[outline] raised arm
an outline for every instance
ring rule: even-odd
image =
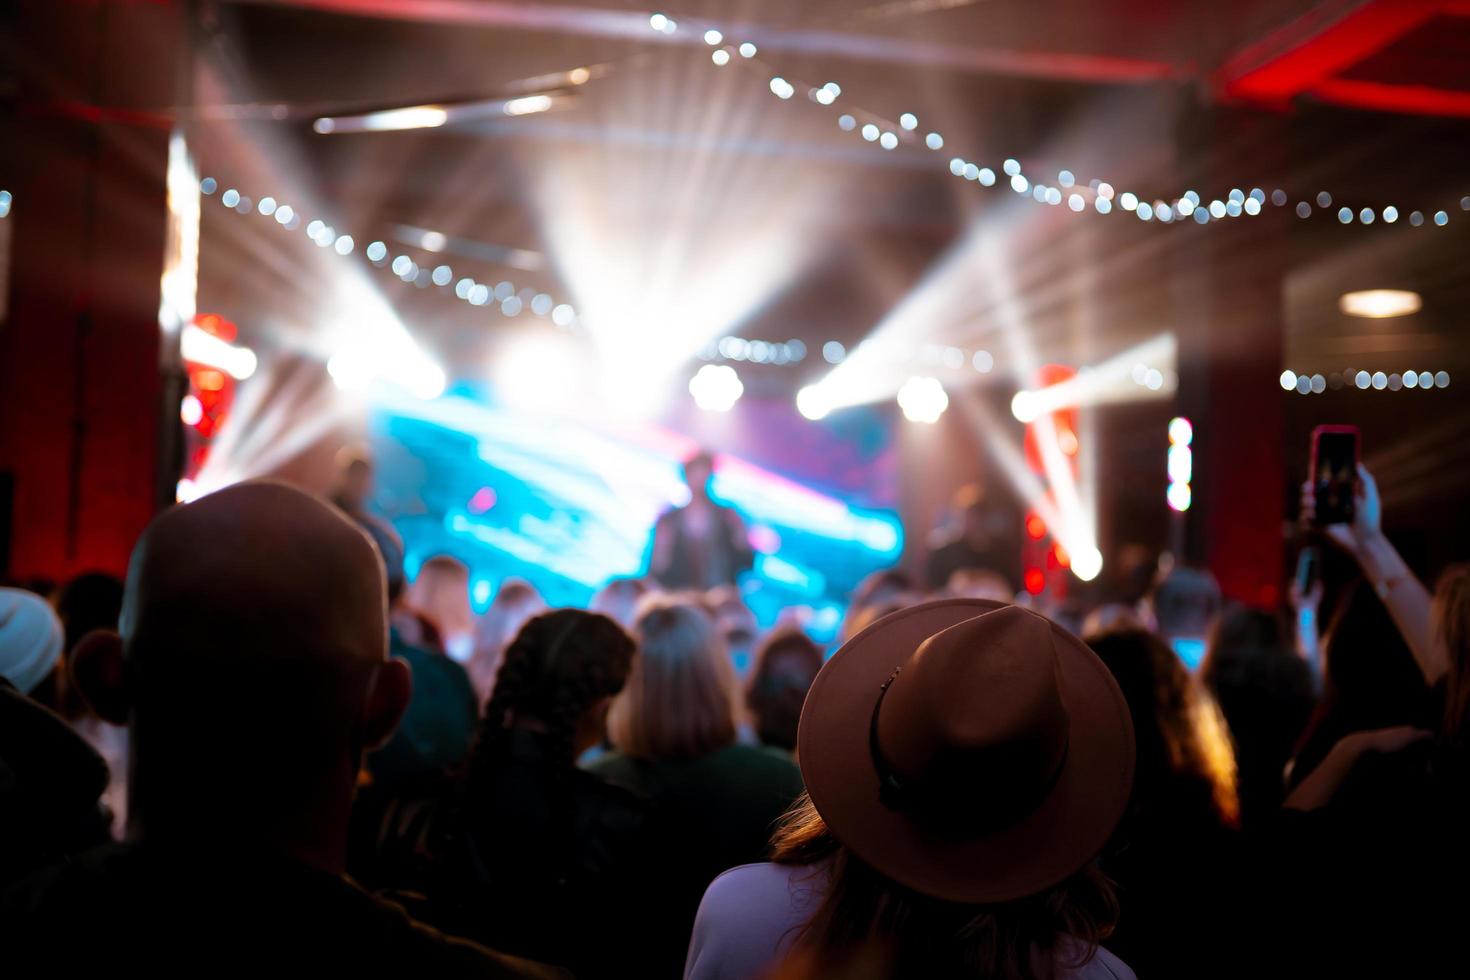
[[[1355,497],[1354,520],[1351,524],[1336,524],[1323,528],[1326,538],[1355,557],[1364,575],[1375,588],[1412,652],[1428,684],[1438,682],[1447,672],[1446,656],[1435,641],[1432,625],[1431,595],[1383,533],[1381,527],[1381,502],[1375,481],[1367,469],[1359,463]],[[1309,480],[1302,488],[1301,513],[1304,522],[1311,523],[1315,510],[1315,493]]]
[[[1303,593],[1298,582],[1293,581],[1290,592],[1291,605],[1294,612],[1294,632],[1297,653],[1310,668],[1315,689],[1320,694],[1322,687],[1322,670],[1320,650],[1319,608],[1323,593],[1323,587],[1320,579],[1313,583],[1309,591]]]

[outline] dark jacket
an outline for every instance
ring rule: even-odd
[[[652,801],[654,836],[661,846],[644,869],[653,892],[644,930],[652,959],[646,977],[680,977],[698,904],[711,881],[728,868],[765,859],[774,826],[803,789],[800,772],[790,755],[780,750],[736,744],[695,759],[662,761],[639,759],[615,752],[590,763],[589,770]]]
[[[444,654],[407,644],[394,629],[390,635],[390,655],[406,660],[412,672],[412,690],[411,699],[403,718],[389,742],[368,757],[367,764],[375,788],[390,790],[406,782],[418,780],[459,763],[468,752],[477,724],[477,699],[467,673],[462,666]]]
[[[539,736],[516,730],[498,748],[491,766],[474,765],[478,782],[472,787],[451,787],[439,795],[397,800],[376,816],[373,881],[401,896],[415,895],[414,913],[445,930],[514,954],[568,966],[580,977],[638,976],[644,953],[647,906],[642,894],[647,856],[648,804],[633,794],[549,756]]]
[[[98,802],[108,784],[109,770],[100,755],[63,719],[0,679],[0,885],[109,840],[110,817]]]
[[[1391,754],[1366,754],[1349,775],[1330,804],[1312,812],[1283,811],[1268,847],[1261,847],[1262,869],[1256,878],[1260,920],[1241,933],[1253,937],[1281,963],[1281,976],[1460,976],[1465,974],[1464,931],[1470,908],[1464,885],[1470,872],[1470,758],[1443,745],[1425,741]]]
[[[686,508],[677,508],[667,511],[659,517],[655,529],[654,542],[661,535],[670,535],[672,542],[666,566],[650,567],[650,573],[667,589],[703,589],[736,584],[738,576],[752,567],[754,554],[749,545],[737,532],[737,514],[733,509],[711,503],[714,513],[709,537],[702,540],[687,531]]]
[[[370,896],[348,879],[252,850],[246,840],[212,853],[175,852],[135,845],[106,845],[16,884],[0,900],[0,943],[8,976],[264,976],[544,978],[564,976],[561,971],[501,955],[443,935],[411,919],[400,906]]]

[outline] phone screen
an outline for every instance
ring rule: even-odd
[[[1358,435],[1353,429],[1317,430],[1313,455],[1315,496],[1315,523],[1319,525],[1351,523],[1354,516],[1354,491],[1357,477]]]

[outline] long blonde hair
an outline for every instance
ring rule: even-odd
[[[703,608],[683,597],[657,596],[640,606],[634,630],[638,651],[628,683],[611,707],[607,724],[610,737],[616,748],[633,757],[657,760],[697,758],[733,744],[736,736],[736,682],[729,656],[713,620]]]
[[[1442,645],[1448,661],[1445,710],[1441,735],[1448,744],[1458,749],[1470,748],[1470,563],[1461,563],[1448,567],[1437,581],[1432,607],[1435,633],[1434,641]]]
[[[899,885],[859,859],[837,841],[805,792],[791,807],[772,837],[772,860],[780,864],[803,866],[826,879],[817,908],[797,935],[793,957],[780,977],[857,976],[989,977],[998,980],[1047,980],[1087,961],[1116,925],[1119,909],[1114,886],[1093,863],[1085,866],[1065,881],[1039,894],[996,905],[963,905],[926,896]]]

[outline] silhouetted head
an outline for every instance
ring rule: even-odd
[[[63,650],[63,633],[62,626],[55,613],[42,597],[26,590],[0,588],[0,677],[13,685],[23,694],[31,694],[44,685],[52,675]]]
[[[633,626],[637,605],[651,589],[645,580],[632,577],[622,577],[610,580],[592,598],[588,607],[590,611],[599,612],[608,616],[627,630]]]
[[[689,599],[672,596],[647,599],[637,617],[635,632],[639,652],[626,688],[613,703],[609,717],[609,734],[614,745],[629,756],[661,760],[701,757],[734,743],[736,733],[735,710],[735,676],[725,643],[709,613]]]
[[[519,728],[542,735],[552,761],[570,768],[578,754],[600,739],[609,702],[625,685],[635,653],[634,642],[623,629],[605,615],[564,608],[537,615],[524,624],[506,649],[492,696],[485,708],[471,765],[471,788],[488,792],[489,778],[500,761],[497,749],[512,730]]]
[[[449,555],[434,555],[423,563],[407,593],[408,603],[431,622],[447,649],[460,645],[451,651],[459,659],[467,659],[473,646],[471,634],[475,621],[470,599],[469,569],[463,562]]]
[[[794,750],[801,711],[807,692],[824,662],[822,649],[798,628],[770,634],[759,647],[747,686],[746,699],[758,736],[763,744]]]
[[[964,537],[973,542],[983,542],[988,536],[985,505],[986,495],[983,483],[970,483],[959,488],[956,492],[953,502],[954,511],[958,516]]]
[[[336,462],[337,469],[331,498],[338,506],[351,513],[363,510],[372,494],[374,475],[372,459],[365,449],[354,447],[345,447],[337,453]]]
[[[1156,584],[1152,592],[1151,603],[1159,629],[1167,637],[1180,634],[1203,635],[1209,628],[1221,605],[1221,593],[1214,576],[1206,570],[1180,567],[1173,570]]]
[[[81,639],[94,629],[116,629],[120,615],[123,595],[123,582],[114,575],[101,572],[87,572],[72,578],[61,590],[56,599],[55,609],[64,627],[67,651],[73,650]]]
[[[1159,815],[1194,802],[1202,808],[1212,805],[1221,819],[1233,820],[1237,812],[1233,753],[1228,734],[1213,703],[1199,690],[1196,680],[1170,648],[1155,634],[1139,629],[1125,629],[1086,638],[1088,644],[1107,667],[1122,690],[1132,716],[1137,746],[1137,764],[1133,795],[1132,812]]]
[[[707,451],[701,450],[684,462],[682,467],[684,480],[695,498],[707,496],[709,483],[714,473],[714,457]]]
[[[1311,671],[1307,664],[1293,649],[1279,617],[1243,606],[1230,606],[1220,616],[1212,629],[1205,657],[1199,668],[1199,677],[1221,705],[1233,725],[1267,724],[1269,719],[1236,717],[1231,715],[1243,702],[1259,715],[1261,707],[1270,706],[1293,715],[1302,714],[1304,705],[1308,711],[1313,699]]]
[[[119,633],[95,631],[81,643],[73,664],[79,687],[103,719],[131,726],[129,834],[159,840],[203,836],[223,843],[244,832],[254,844],[329,867],[339,864],[346,817],[363,752],[387,740],[407,704],[410,682],[406,665],[387,657],[385,574],[370,538],[337,510],[301,491],[273,482],[249,482],[165,511],[145,531],[131,557]]]

